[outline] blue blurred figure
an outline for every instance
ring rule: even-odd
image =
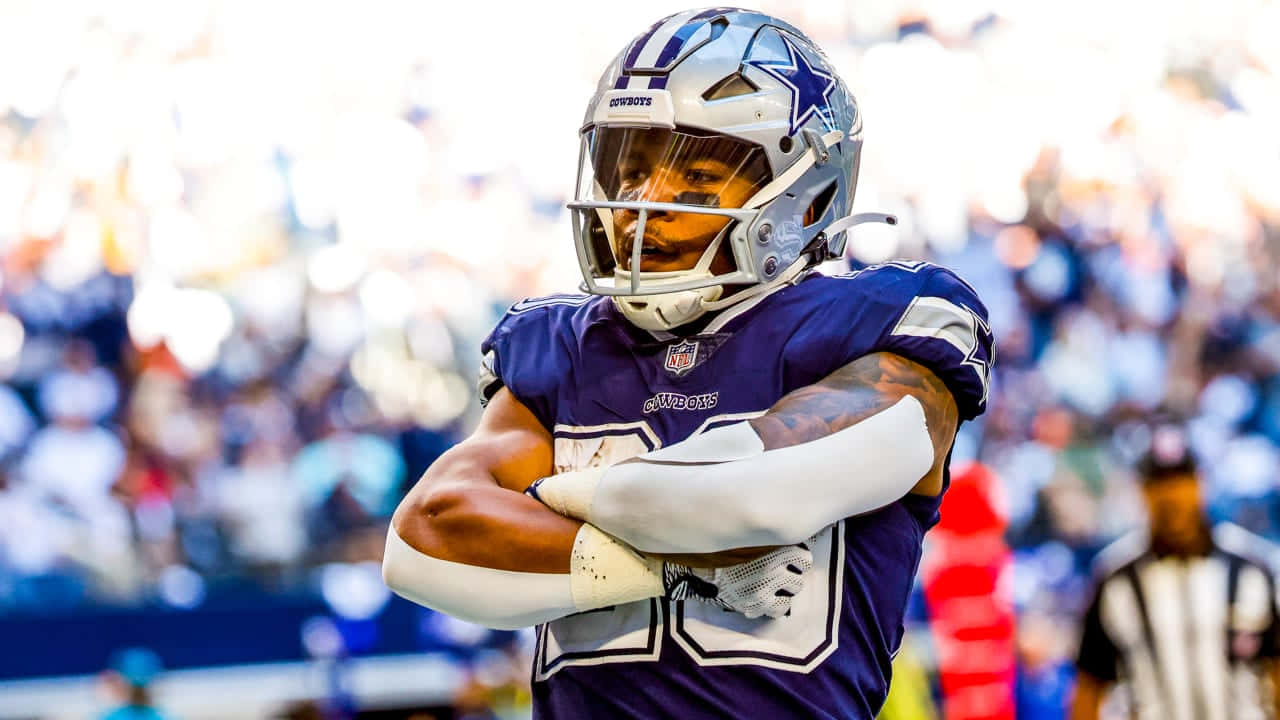
[[[122,698],[122,704],[101,715],[101,720],[169,720],[169,716],[161,712],[153,705],[150,690],[151,682],[164,670],[160,659],[153,651],[143,648],[128,648],[114,654],[108,666],[108,680]]]

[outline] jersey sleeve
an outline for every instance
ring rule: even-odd
[[[1102,623],[1100,609],[1103,584],[1100,583],[1084,618],[1081,639],[1076,661],[1077,668],[1106,683],[1114,682],[1118,679],[1117,666],[1119,658],[1119,650],[1107,633]]]
[[[962,420],[972,419],[985,411],[994,352],[994,343],[985,307],[971,287],[951,271],[937,266],[928,266],[917,274],[920,281],[913,296],[904,299],[889,318],[875,350],[900,355],[927,367],[943,381],[954,396]]]
[[[482,405],[486,405],[501,388],[505,387],[549,429],[554,427],[556,392],[559,383],[558,378],[568,363],[562,357],[564,345],[558,342],[553,315],[544,307],[520,311],[518,304],[505,314],[481,345],[482,356],[477,381],[477,387]]]

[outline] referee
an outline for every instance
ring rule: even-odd
[[[1098,585],[1084,621],[1077,663],[1078,675],[1071,720],[1097,720],[1102,699],[1114,685],[1125,692],[1130,718],[1170,720],[1244,720],[1276,718],[1280,621],[1276,603],[1276,579],[1270,567],[1268,544],[1238,527],[1226,523],[1211,530],[1202,507],[1198,474],[1181,431],[1170,426],[1155,429],[1151,448],[1138,467],[1151,530],[1120,539],[1101,553],[1096,564]]]

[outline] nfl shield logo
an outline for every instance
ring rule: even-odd
[[[686,341],[669,346],[666,356],[664,368],[678,375],[682,375],[692,369],[697,357],[698,341]]]

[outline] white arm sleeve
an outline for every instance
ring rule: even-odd
[[[933,447],[920,401],[907,395],[891,407],[838,432],[810,442],[767,451],[755,431],[745,422],[725,426],[604,470],[593,469],[551,476],[536,483],[533,489],[539,499],[560,513],[586,520],[644,552],[701,553],[744,547],[798,543],[832,522],[883,507],[905,495],[933,465]]]
[[[498,629],[514,629],[542,623],[578,612],[663,595],[662,562],[645,557],[586,523],[576,535],[568,573],[537,573],[499,570],[438,559],[417,550],[402,539],[394,527],[389,528],[383,562],[383,578],[389,588],[406,599],[457,618]]]

